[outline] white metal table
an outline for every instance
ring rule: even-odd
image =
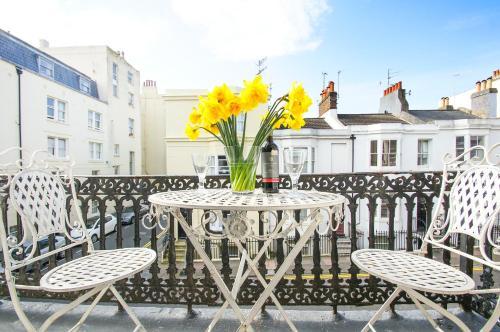
[[[165,231],[167,216],[171,215],[178,221],[200,257],[210,272],[225,301],[206,330],[211,331],[229,305],[241,322],[239,330],[252,330],[251,323],[267,300],[269,296],[293,332],[297,330],[281,306],[273,291],[315,230],[320,234],[325,234],[329,231],[336,231],[343,216],[343,205],[347,199],[337,194],[315,191],[300,191],[296,195],[287,190],[282,190],[277,194],[266,194],[258,190],[254,194],[244,195],[235,194],[229,189],[209,189],[203,190],[170,191],[150,195],[151,211],[142,222],[151,229],[157,225]],[[198,240],[228,239],[234,242],[241,255],[240,262],[231,291]],[[287,237],[289,233],[299,231],[300,238],[291,250],[278,270],[268,283],[258,269],[257,264],[273,240]],[[236,301],[237,295],[242,284],[252,272],[265,289],[252,307],[248,315],[244,315]],[[189,225],[180,209],[197,209],[202,210],[200,222]],[[243,244],[248,238],[264,242],[256,255],[252,260]],[[255,233],[252,225],[259,221],[263,222],[265,226],[264,235]],[[222,231],[213,231],[211,225],[222,221]],[[294,213],[298,210],[307,210],[305,217],[296,219],[299,214]],[[259,212],[257,220],[247,214],[250,210]],[[249,268],[245,272],[245,263]]]

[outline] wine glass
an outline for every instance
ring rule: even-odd
[[[306,150],[302,148],[286,148],[284,155],[284,162],[286,171],[288,172],[292,183],[292,194],[297,195],[298,193],[298,181],[306,160]]]
[[[206,153],[193,153],[192,156],[192,161],[194,169],[198,177],[198,190],[203,190],[206,188],[204,187],[206,175],[208,170],[209,162],[209,155]]]

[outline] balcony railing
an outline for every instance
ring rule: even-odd
[[[344,228],[345,236],[334,232],[325,237],[315,233],[305,250],[296,258],[293,267],[276,289],[275,295],[283,305],[325,305],[333,307],[335,312],[340,305],[366,305],[383,303],[393,289],[392,285],[367,275],[351,262],[349,254],[362,246],[374,248],[414,251],[424,233],[413,228],[417,204],[424,204],[425,219],[430,220],[433,207],[441,185],[441,173],[349,173],[339,174],[305,175],[300,178],[300,188],[306,190],[313,189],[338,193],[346,197]],[[184,251],[180,250],[177,242],[182,234],[174,234],[175,223],[172,218],[169,223],[169,232],[158,233],[156,229],[148,230],[143,227],[140,218],[147,210],[143,207],[151,193],[172,190],[194,189],[197,185],[197,178],[188,176],[93,176],[77,178],[76,188],[84,217],[88,222],[99,219],[97,249],[147,246],[158,252],[159,260],[146,272],[124,281],[119,286],[127,302],[166,304],[210,305],[222,303],[222,298],[211,277],[210,273],[197,258],[190,242],[186,239]],[[22,269],[16,277],[23,283],[35,284],[47,270],[86,253],[86,246],[65,251],[63,257],[51,257],[46,264],[36,264],[30,269]],[[224,279],[231,284],[236,270],[231,258],[236,255],[227,239],[216,243],[205,240],[205,250],[219,260],[218,266]],[[493,298],[462,296],[427,295],[442,303],[461,303],[464,308],[475,310],[488,317],[493,307]],[[260,272],[272,275],[278,269],[294,239],[276,240],[268,254],[259,261]],[[241,288],[238,299],[242,304],[252,304],[258,297],[263,288],[251,277]],[[4,220],[8,220],[9,232],[16,232],[19,237],[22,233],[20,222],[9,206],[8,197],[4,195],[1,204]],[[388,210],[387,230],[376,229],[376,218],[378,203],[382,198],[386,202]],[[448,252],[428,248],[428,256],[450,265],[455,261]],[[490,269],[484,269],[480,276],[476,275],[478,287],[489,288],[493,287],[493,277]],[[207,177],[207,187],[212,188],[223,188],[229,185],[228,177]],[[28,297],[61,298],[71,298],[71,294],[51,294],[25,290],[21,294]],[[106,235],[104,221],[107,214],[117,217],[116,230]],[[406,218],[402,223],[403,227],[395,228],[396,211],[403,211]],[[473,264],[460,262],[460,269],[473,277]],[[360,223],[366,223],[368,227],[366,244],[358,228]],[[4,275],[0,273],[0,295],[8,295],[4,282]],[[459,241],[471,253],[474,249],[473,242],[465,240]],[[284,188],[290,187],[289,177],[282,177],[280,185]],[[368,211],[366,220],[360,220],[359,212],[362,207]],[[408,299],[403,294],[396,303],[407,303]],[[49,239],[49,245],[52,249],[56,244],[52,235]],[[91,216],[93,203],[98,212],[96,216]],[[263,244],[257,242],[246,244],[258,248]],[[263,226],[259,224],[259,231],[263,233]],[[188,222],[193,222],[188,212]],[[68,197],[68,209],[72,206]],[[130,225],[121,224],[130,220]]]

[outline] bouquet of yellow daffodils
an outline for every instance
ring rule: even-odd
[[[274,129],[282,127],[298,130],[305,124],[303,116],[313,102],[300,84],[294,82],[288,93],[276,99],[262,118],[259,129],[247,156],[244,155],[247,117],[247,113],[255,109],[260,104],[267,103],[269,96],[269,88],[258,74],[252,81],[244,81],[244,87],[240,93],[236,94],[225,84],[216,87],[205,97],[200,97],[200,101],[189,116],[189,121],[186,126],[186,135],[192,140],[197,139],[202,129],[216,138],[224,145],[229,164],[232,189],[238,192],[250,192],[255,188],[255,173],[261,146]],[[244,116],[242,132],[237,130],[237,118],[240,114]]]

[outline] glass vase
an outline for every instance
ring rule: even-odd
[[[226,146],[225,151],[229,168],[230,176],[231,188],[234,193],[243,194],[250,194],[255,190],[256,180],[256,171],[260,156],[260,146],[252,146],[246,153],[240,146]]]

